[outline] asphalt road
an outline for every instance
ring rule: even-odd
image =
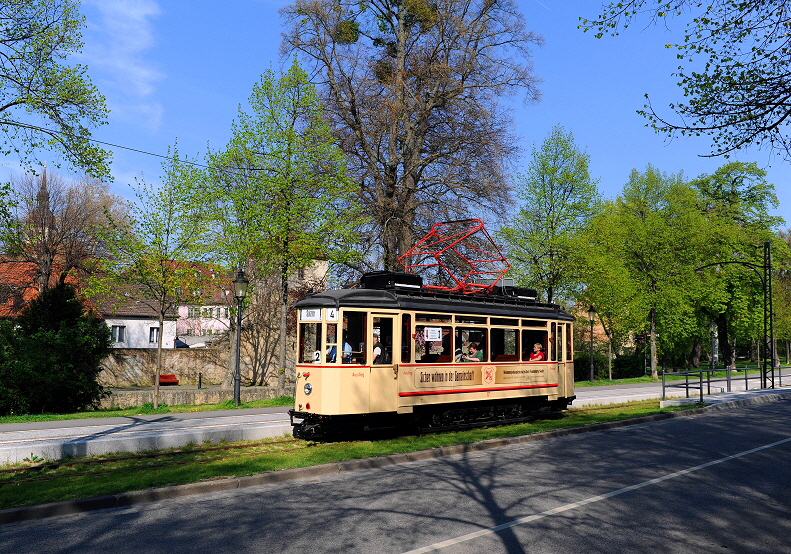
[[[787,462],[791,453],[791,401],[783,401],[727,410],[417,462],[102,511],[0,526],[0,552],[96,553],[183,552],[386,552],[504,552],[513,553],[708,552],[791,553],[791,466]]]

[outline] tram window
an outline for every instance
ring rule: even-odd
[[[437,314],[416,314],[415,318],[416,322],[427,322],[450,323],[452,318],[449,315]]]
[[[519,331],[515,329],[505,329],[493,328],[491,331],[491,361],[503,362],[519,360]]]
[[[393,317],[373,317],[373,336],[372,340],[373,350],[373,355],[372,364],[375,365],[393,364]]]
[[[546,328],[546,322],[533,320],[522,320],[522,327],[541,328]]]
[[[573,338],[572,325],[567,323],[566,328],[566,360],[570,361],[573,360],[573,341],[572,336]]]
[[[529,361],[534,351],[534,344],[541,344],[541,351],[544,353],[545,359],[548,352],[548,334],[546,330],[526,330],[522,329],[522,361]]]
[[[461,316],[457,315],[455,318],[456,323],[470,324],[474,324],[487,325],[487,317]]]
[[[327,324],[327,338],[325,348],[325,363],[335,363],[337,360],[338,347],[337,346],[337,323]]]
[[[519,319],[503,318],[490,318],[491,325],[497,325],[513,327],[519,327]]]
[[[300,334],[299,363],[321,363],[321,323],[300,323]]]
[[[489,351],[489,344],[487,338],[487,329],[471,327],[456,327],[456,338],[455,351],[456,355],[454,359],[461,361],[459,354],[463,356],[469,355],[469,345],[475,342],[478,346],[478,350],[483,356],[482,362],[488,360],[487,352]]]
[[[366,341],[365,337],[366,327],[366,313],[362,312],[344,312],[343,317],[343,332],[342,363],[366,364]]]
[[[401,335],[402,339],[401,350],[401,356],[400,363],[410,363],[411,361],[412,340],[411,325],[411,314],[402,314],[402,328]]]
[[[417,325],[415,335],[415,363],[448,363],[453,361],[451,346],[451,342],[452,328],[448,326]]]

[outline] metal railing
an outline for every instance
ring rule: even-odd
[[[710,369],[679,371],[662,371],[662,401],[666,400],[666,389],[681,388],[685,389],[686,394],[686,398],[690,398],[690,389],[699,391],[700,401],[702,404],[704,393],[704,374],[706,375],[705,382],[706,395],[710,395],[713,383],[716,389],[718,383],[725,383],[725,392],[732,392],[732,381],[741,380],[741,376],[732,376],[732,372],[741,371],[728,368],[723,369]],[[748,369],[744,369],[744,390],[750,390],[749,381],[754,380],[761,382],[761,375],[760,371],[750,376]],[[685,376],[684,381],[678,380],[666,381],[667,376]],[[714,377],[713,373],[725,371],[726,377]],[[693,380],[689,380],[692,376]],[[720,391],[723,392],[722,387]]]

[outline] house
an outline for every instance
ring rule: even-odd
[[[93,300],[90,304],[99,306],[97,312],[101,315],[112,332],[113,346],[117,348],[157,348],[159,329],[158,319],[156,311],[141,301],[127,294],[120,302],[102,301]],[[0,319],[13,319],[19,316],[24,307],[39,296],[38,280],[39,268],[34,262],[13,261],[5,260],[0,262]],[[173,312],[164,323],[163,348],[173,348],[175,343],[177,314]],[[68,276],[65,282],[79,287],[76,277]],[[55,286],[58,280],[57,273],[53,272],[51,279],[51,286]]]
[[[231,277],[226,278],[224,270],[219,266],[212,264],[197,264],[194,266],[199,282],[203,283],[203,290],[195,290],[194,295],[198,301],[194,303],[184,302],[178,309],[178,315],[176,333],[177,338],[190,346],[203,346],[215,340],[229,331],[231,308],[235,303],[233,296]]]
[[[119,301],[104,301],[99,310],[112,333],[113,348],[157,348],[160,330],[157,311],[144,301],[136,299],[133,295],[129,294]],[[163,348],[175,348],[177,312],[171,310],[163,323],[162,336],[162,342]]]

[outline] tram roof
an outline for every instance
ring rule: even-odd
[[[576,319],[555,304],[546,304],[520,298],[494,294],[457,294],[429,291],[425,289],[409,290],[388,290],[356,288],[331,290],[310,295],[295,303],[295,308],[318,307],[344,307],[373,309],[377,308],[432,312],[457,313],[506,317],[554,319],[569,321]]]

